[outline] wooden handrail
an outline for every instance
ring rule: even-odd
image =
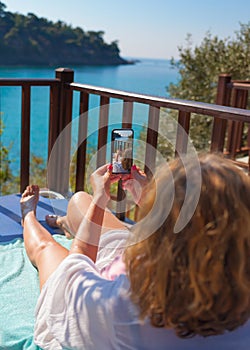
[[[228,118],[224,119],[220,118],[215,118],[213,126],[211,148],[211,152],[217,151],[224,152],[229,157],[234,160],[239,152],[250,150],[250,123],[246,120],[233,118],[233,119]],[[221,74],[219,77],[217,91],[216,103],[222,105],[235,107],[247,110],[246,109],[248,105],[248,92],[250,89],[250,81],[235,81],[231,80],[231,75],[227,74]],[[247,122],[249,126],[248,125],[247,148],[242,143],[244,132],[244,123]],[[224,145],[226,140],[226,146]]]
[[[44,79],[26,78],[0,78],[0,86],[21,86],[25,85],[36,86],[52,86],[60,83],[60,80],[58,79]]]
[[[239,89],[244,90],[250,90],[250,81],[248,82],[244,81],[244,82],[237,81],[239,82],[235,81],[233,81],[233,82],[229,84],[229,88],[235,88],[239,90]]]
[[[183,129],[188,134],[192,114],[198,114],[202,117],[209,116],[214,117],[214,140],[212,140],[213,151],[223,151],[224,141],[227,123],[250,123],[250,110],[245,109],[246,100],[239,105],[239,99],[234,108],[230,106],[232,91],[243,91],[237,95],[244,97],[250,88],[250,81],[232,81],[229,75],[222,75],[224,91],[220,88],[217,98],[217,104],[211,104],[186,100],[166,98],[135,93],[77,83],[73,82],[73,71],[69,69],[57,69],[55,79],[38,79],[0,78],[0,86],[22,86],[22,104],[21,179],[20,191],[29,183],[30,131],[30,87],[35,86],[48,86],[50,90],[50,118],[48,155],[50,155],[57,138],[60,134],[71,121],[72,115],[73,92],[80,92],[79,115],[85,114],[86,118],[79,118],[79,139],[85,140],[79,146],[77,153],[76,176],[76,185],[75,190],[79,191],[84,188],[84,180],[86,164],[87,146],[86,140],[88,123],[89,99],[90,95],[99,95],[100,103],[98,149],[103,150],[98,153],[97,162],[101,164],[105,159],[105,145],[107,141],[107,127],[109,115],[109,104],[111,99],[121,99],[123,106],[121,125],[130,128],[133,124],[133,109],[135,103],[141,103],[149,106],[147,141],[152,147],[146,147],[145,164],[150,164],[150,169],[154,169],[155,153],[152,153],[152,149],[157,147],[160,108],[178,110],[178,121],[182,129],[177,129],[176,144],[176,149],[185,153],[187,143],[186,136],[183,138]],[[68,143],[64,144],[62,149],[58,150],[58,156],[55,163],[54,182],[51,189],[64,193],[68,187],[69,173],[64,171],[69,161],[70,139]],[[234,143],[239,145],[239,139]],[[124,195],[120,187],[121,196]]]
[[[70,88],[75,91],[81,91],[90,94],[94,94],[128,101],[138,103],[148,104],[153,106],[178,110],[185,112],[193,113],[211,116],[215,117],[214,116],[225,119],[230,119],[248,122],[250,121],[250,111],[248,110],[231,107],[223,106],[201,102],[177,99],[163,98],[140,94],[127,92],[118,90],[110,89],[83,84],[70,83]]]

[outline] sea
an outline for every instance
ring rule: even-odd
[[[136,58],[136,63],[131,65],[109,66],[76,66],[68,67],[74,70],[74,81],[78,83],[88,84],[98,86],[131,92],[156,96],[161,97],[168,97],[167,88],[170,83],[176,83],[179,78],[179,74],[177,70],[171,66],[170,60],[160,59]],[[20,167],[20,141],[21,119],[21,87],[0,87],[0,116],[4,129],[2,134],[0,135],[2,144],[9,148],[9,158],[12,170],[15,174]],[[31,154],[40,157],[45,160],[47,157],[47,150],[49,107],[49,88],[45,87],[34,87],[31,91]],[[0,67],[0,78],[55,78],[55,67]],[[78,105],[73,105],[73,115],[78,113]]]

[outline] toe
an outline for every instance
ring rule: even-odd
[[[28,185],[22,194],[21,197],[22,199],[28,196],[29,194],[29,192]]]
[[[53,215],[49,214],[51,215],[47,215],[46,214],[45,219],[47,223],[50,227],[58,227],[57,222],[58,215],[57,217],[57,215]]]

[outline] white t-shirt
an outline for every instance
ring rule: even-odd
[[[79,254],[72,254],[65,259],[47,281],[42,290],[36,307],[35,343],[44,349],[56,350],[61,349],[108,350],[117,349],[126,350],[161,350],[165,349],[176,350],[220,350],[224,349],[231,350],[248,350],[250,346],[250,322],[244,326],[230,333],[221,336],[205,337],[196,337],[189,339],[179,339],[172,330],[152,327],[147,320],[143,325],[139,320],[137,308],[132,303],[129,296],[129,282],[125,274],[122,274],[112,281],[106,279],[101,276],[99,268],[86,256]],[[98,256],[101,260],[102,253]]]

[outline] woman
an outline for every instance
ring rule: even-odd
[[[94,194],[79,226],[69,252],[56,243],[46,230],[41,228],[35,217],[35,212],[39,189],[35,186],[28,187],[20,200],[23,213],[24,239],[28,255],[38,269],[42,288],[37,307],[35,334],[35,342],[43,348],[50,349],[207,349],[248,349],[250,338],[250,283],[250,179],[227,160],[214,155],[207,155],[199,158],[200,172],[192,159],[183,164],[178,158],[170,166],[171,173],[161,169],[151,184],[147,187],[145,177],[133,166],[130,178],[124,178],[124,188],[130,189],[143,209],[143,219],[136,224],[125,246],[114,249],[113,260],[101,270],[98,266],[99,252],[104,249],[102,237],[108,238],[110,230],[106,230],[101,237],[103,224],[112,229],[112,224],[106,216],[111,214],[105,210],[109,197],[109,183],[117,180],[106,166],[100,168],[91,176]],[[195,209],[191,219],[175,234],[175,226],[185,200],[187,181],[191,181],[192,190],[201,189],[197,207],[193,208],[191,204],[186,207],[186,214]],[[125,234],[123,225],[115,221],[114,229]],[[172,195],[172,202],[167,216],[166,209]],[[110,240],[107,245],[109,250],[113,246]],[[144,189],[141,196],[138,186]],[[193,174],[187,179],[186,174]]]

